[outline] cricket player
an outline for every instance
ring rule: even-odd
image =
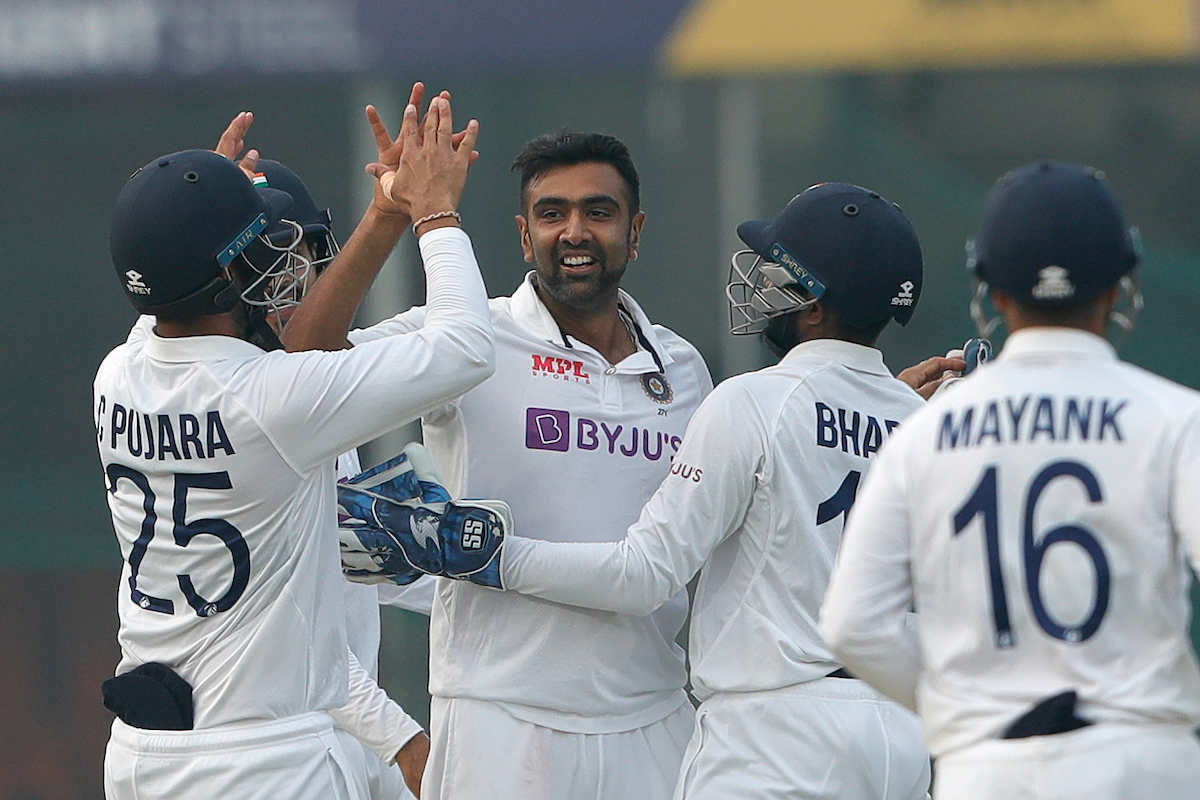
[[[924,267],[916,233],[897,206],[871,191],[844,183],[815,185],[792,200],[775,219],[744,222],[737,232],[750,248],[734,255],[729,292],[734,334],[759,333],[783,360],[776,366],[730,378],[714,389],[693,416],[668,475],[625,536],[613,542],[572,544],[508,537],[501,557],[502,587],[544,599],[622,614],[652,615],[700,570],[689,639],[692,684],[701,705],[673,795],[677,798],[866,798],[919,800],[928,796],[929,764],[914,715],[847,673],[816,631],[817,613],[860,478],[871,466],[884,439],[924,401],[909,385],[893,377],[873,343],[889,321],[908,323],[920,295]],[[960,360],[938,358],[924,364],[929,375],[963,367]]]
[[[1067,162],[1026,165],[998,181],[987,202],[971,265],[1010,332],[999,355],[909,418],[884,448],[859,493],[824,606],[821,627],[833,651],[853,672],[920,714],[926,743],[936,759],[937,800],[1120,800],[1200,797],[1200,745],[1192,731],[1200,720],[1200,674],[1189,638],[1188,567],[1200,566],[1200,394],[1119,360],[1105,335],[1139,257],[1135,238],[1101,172]]]
[[[340,252],[328,208],[319,208],[302,179],[290,168],[275,160],[257,159],[255,169],[259,184],[287,192],[294,202],[285,219],[267,229],[266,238],[271,247],[258,243],[246,251],[247,258],[259,273],[273,275],[264,297],[269,325],[279,335],[309,288]],[[378,702],[363,711],[377,730],[370,740],[378,753],[365,743],[351,737],[346,743],[347,753],[366,776],[371,800],[392,800],[412,796],[395,761],[403,743],[394,740],[406,726],[398,724],[405,712],[381,690],[368,686],[369,696]],[[344,581],[342,585],[346,615],[346,630],[349,647],[371,682],[378,682],[381,586]],[[426,578],[404,587],[385,583],[391,603],[428,614],[432,602],[433,578]],[[356,450],[352,449],[336,458],[336,476],[345,480],[363,471]],[[253,120],[239,115],[230,125]],[[235,159],[241,148],[222,154]]]
[[[513,295],[491,300],[491,318],[497,334],[497,373],[464,396],[422,416],[424,440],[453,496],[495,497],[508,502],[525,536],[551,541],[592,542],[618,541],[669,469],[692,413],[713,385],[701,356],[688,342],[651,320],[619,284],[629,262],[636,257],[642,223],[637,172],[625,144],[606,134],[564,132],[531,140],[513,165],[521,176],[521,206],[517,221],[525,259],[535,267]],[[685,619],[688,598],[681,588],[649,617],[585,609],[444,579],[439,584],[431,619],[431,752],[421,797],[434,800],[483,796],[505,800],[610,800],[670,798],[693,721],[693,710],[685,693],[684,653],[674,640]],[[430,311],[413,309],[349,337],[357,347],[420,328]],[[297,316],[289,326],[290,343],[301,341],[306,323]],[[308,346],[333,346],[334,340],[314,336]]]
[[[335,530],[334,458],[444,402],[489,376],[495,362],[485,293],[469,242],[457,227],[455,214],[478,131],[473,121],[459,138],[451,134],[448,101],[438,97],[420,127],[415,108],[409,106],[395,153],[400,170],[375,170],[379,179],[391,178],[387,203],[381,190],[354,238],[355,250],[389,249],[412,218],[434,218],[418,230],[429,290],[429,312],[421,331],[347,353],[266,353],[252,341],[272,344],[261,301],[272,276],[256,272],[243,253],[286,215],[292,199],[282,191],[258,190],[234,163],[208,150],[163,155],[137,172],[117,199],[110,246],[117,274],[133,307],[157,318],[153,332],[114,349],[97,372],[94,406],[99,448],[115,527],[125,561],[118,603],[122,656],[117,678],[106,684],[106,703],[118,713],[106,756],[105,785],[108,798],[366,798],[361,776],[350,767],[333,719],[360,736],[368,730],[362,710],[378,700],[347,645]],[[382,259],[340,258],[332,267],[369,284]],[[421,734],[418,724],[406,718],[398,740]]]

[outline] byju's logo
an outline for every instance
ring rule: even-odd
[[[565,411],[537,408],[528,408],[527,416],[526,446],[530,449],[548,450],[566,452],[570,446],[570,413]]]
[[[528,408],[526,419],[526,445],[528,449],[568,452],[573,446],[581,451],[597,451],[629,458],[638,457],[651,461],[657,461],[664,457],[669,461],[678,450],[682,437],[671,432],[590,419],[578,415],[574,419],[568,411],[540,408]]]
[[[127,278],[126,288],[130,293],[144,295],[150,295],[151,289],[142,280],[143,275],[135,270],[128,270],[125,274]]]
[[[904,306],[910,306],[914,303],[913,291],[915,284],[911,281],[905,281],[899,285],[900,291],[891,301],[891,305]]]

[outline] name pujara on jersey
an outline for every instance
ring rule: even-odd
[[[109,411],[107,398],[100,396],[97,417],[97,433],[99,442],[117,450],[124,449],[129,455],[149,460],[164,460],[169,457],[174,460],[206,459],[215,457],[219,451],[232,456],[235,452],[218,410],[211,410],[194,414],[150,414],[113,402]]]

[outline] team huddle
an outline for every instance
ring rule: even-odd
[[[798,193],[774,219],[743,222],[727,288],[731,334],[761,336],[779,363],[714,384],[697,348],[650,318],[620,285],[644,228],[638,173],[626,145],[606,134],[564,131],[531,139],[512,164],[519,179],[518,237],[530,272],[511,295],[489,298],[458,208],[480,133],[476,120],[455,131],[447,92],[428,100],[415,84],[395,139],[371,106],[366,112],[379,149],[372,203],[344,244],[298,174],[243,147],[252,116],[239,113],[215,148],[162,155],[137,171],[118,195],[110,234],[112,264],[139,321],[98,368],[93,409],[110,511],[125,562],[118,594],[120,663],[102,693],[115,718],[104,764],[107,798],[188,798],[683,800],[742,798],[915,799],[1200,798],[1200,672],[1189,636],[1189,566],[1200,567],[1200,394],[1120,361],[1107,337],[1112,320],[1130,328],[1139,306],[1139,243],[1101,172],[1065,161],[1028,164],[997,181],[970,251],[981,337],[1004,325],[1008,339],[993,359],[986,338],[892,374],[875,342],[889,323],[910,323],[925,279],[919,237],[899,207],[870,189],[830,181]],[[428,734],[377,685],[381,602],[430,615],[430,722]],[[351,329],[362,298],[407,228],[418,238],[427,302],[363,329]],[[364,472],[355,448],[418,419],[423,442]],[[686,654],[676,641],[689,618]]]

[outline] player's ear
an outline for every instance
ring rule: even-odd
[[[529,263],[534,263],[534,254],[527,220],[525,216],[518,214],[515,218],[519,231],[524,260]]]
[[[640,232],[645,219],[645,213],[640,211],[632,217],[629,238],[629,259],[636,260],[638,253],[638,248],[640,241]]]

